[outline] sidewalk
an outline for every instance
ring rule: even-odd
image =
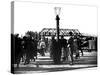
[[[97,55],[96,57],[97,53],[95,52],[89,52],[91,53],[87,52],[84,52],[84,56],[82,56],[78,59],[74,61],[74,65],[69,65],[69,61],[68,63],[67,61],[63,63],[58,65],[54,65],[52,60],[50,58],[48,53],[47,52],[46,56],[39,56],[37,60],[35,61],[37,62],[29,62],[31,63],[27,65],[23,65],[23,64],[22,62],[19,66],[19,68],[15,68],[15,73],[36,73],[40,72],[38,73],[43,72],[48,72],[59,71],[70,70],[77,69],[86,68],[97,67]]]

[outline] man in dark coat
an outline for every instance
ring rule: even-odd
[[[67,40],[63,38],[65,37],[62,35],[60,41],[60,46],[62,51],[63,48],[63,61],[65,61],[67,57],[66,54],[67,56]]]
[[[59,64],[60,62],[61,55],[60,42],[58,42],[55,40],[55,36],[52,36],[51,42],[50,45],[50,55],[54,62],[54,64]]]
[[[55,56],[54,54],[56,47],[56,43],[55,36],[52,36],[52,38],[50,42],[50,56],[53,60]]]

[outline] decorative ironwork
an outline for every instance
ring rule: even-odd
[[[73,35],[77,35],[75,34],[80,35],[81,35],[81,34],[78,29],[59,29],[59,36],[63,35],[66,36],[70,36],[69,33],[70,32],[74,33],[73,34]],[[55,28],[43,28],[41,32],[40,31],[40,35],[46,36],[50,36],[55,35],[56,37],[57,32],[56,34],[57,29]]]

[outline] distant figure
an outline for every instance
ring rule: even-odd
[[[41,38],[40,44],[42,56],[45,56],[45,51],[46,45],[44,40],[42,39]]]

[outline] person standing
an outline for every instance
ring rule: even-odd
[[[26,59],[24,65],[27,64],[31,63],[30,62],[30,59],[32,55],[32,41],[30,36],[28,36],[26,40]]]
[[[75,35],[74,38],[74,43],[73,41],[74,46],[75,56],[76,54],[75,58],[78,59],[78,57],[81,55],[79,55],[78,42],[79,42],[78,39],[78,35]]]
[[[80,34],[77,38],[78,50],[80,50],[82,54],[82,57],[84,55],[83,52],[82,48],[81,50],[82,39],[81,41],[81,37]]]
[[[58,42],[55,40],[55,36],[52,36],[52,38],[50,44],[50,56],[53,60],[54,64],[59,64],[60,63],[61,55],[61,51],[59,45],[60,47],[60,42]]]
[[[64,50],[62,51],[63,53],[63,59],[62,57],[63,60],[61,61],[65,61],[67,57],[68,60],[67,52],[68,54],[67,47],[67,40],[63,38],[65,37],[62,35],[60,41],[61,50]]]
[[[41,52],[42,56],[45,56],[45,51],[46,45],[44,40],[42,38],[40,42]]]
[[[56,44],[55,36],[52,36],[50,43],[50,56],[53,60],[54,56],[54,52]]]
[[[74,40],[73,33],[71,32],[69,32],[70,37],[71,36],[68,41],[69,47],[70,47],[70,51],[71,63],[69,64],[73,65],[73,60],[74,62],[73,58],[74,48]]]

